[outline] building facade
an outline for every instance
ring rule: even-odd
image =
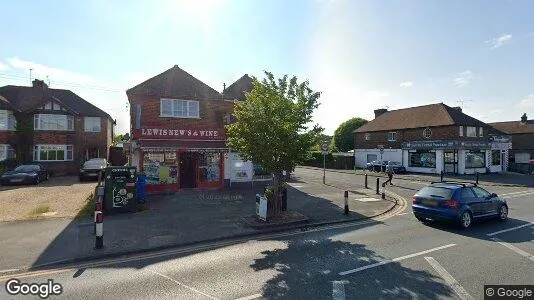
[[[54,175],[73,175],[77,173],[82,162],[91,158],[107,158],[109,149],[112,142],[114,121],[108,114],[80,97],[71,91],[67,90],[49,88],[43,81],[35,79],[32,87],[16,86],[8,86],[0,87],[0,160],[11,159],[17,159],[22,163],[37,162],[43,165]]]
[[[400,162],[409,172],[432,173],[471,174],[475,173],[498,172],[506,170],[508,163],[508,152],[511,145],[509,137],[492,127],[463,113],[459,107],[450,107],[442,103],[389,111],[385,109],[375,109],[375,119],[362,126],[355,131],[355,163],[357,167],[363,168],[370,161],[391,161]]]
[[[225,162],[228,158],[229,149],[226,144],[226,135],[225,126],[231,122],[231,117],[236,99],[227,94],[218,92],[178,67],[178,65],[128,90],[127,94],[130,104],[132,145],[130,163],[147,176],[147,192],[173,191],[183,188],[222,188],[225,183]]]

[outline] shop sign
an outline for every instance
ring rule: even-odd
[[[133,134],[133,138],[138,139],[142,138],[151,139],[159,139],[170,140],[174,139],[205,140],[225,140],[225,136],[224,129],[216,128],[172,128],[174,127],[158,128],[151,127],[149,128],[134,129]]]
[[[457,142],[455,141],[443,141],[438,140],[434,141],[416,141],[404,142],[401,146],[405,149],[453,149],[457,147]]]
[[[467,149],[490,149],[492,144],[486,141],[462,141],[459,143],[460,148]]]
[[[510,137],[504,136],[489,136],[488,139],[491,142],[498,142],[507,143],[511,142],[511,141]]]

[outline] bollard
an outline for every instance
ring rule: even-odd
[[[369,175],[365,174],[365,187],[367,190],[368,186],[368,176]]]
[[[443,182],[443,178],[444,172],[442,169],[441,174],[440,182]]]
[[[348,191],[344,191],[344,214],[347,215],[349,214],[348,199]]]
[[[95,245],[95,249],[102,249],[103,247],[103,214],[102,212],[98,212],[96,218],[96,228]]]
[[[94,220],[94,232],[92,233],[96,234],[97,215],[100,213],[102,213],[102,203],[98,201],[96,202],[95,203]]]
[[[476,183],[478,186],[479,182],[479,172],[476,172]]]
[[[376,181],[376,194],[379,195],[380,194],[379,191],[379,179],[377,176]]]
[[[381,195],[381,199],[385,199],[385,192],[386,188],[384,184],[383,186]]]

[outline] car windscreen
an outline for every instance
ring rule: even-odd
[[[38,171],[39,167],[40,166],[34,165],[22,165],[15,168],[14,171],[23,172],[29,172]]]
[[[84,168],[99,168],[104,167],[107,165],[102,161],[88,161],[83,164]]]
[[[420,190],[417,192],[415,196],[420,197],[429,197],[436,198],[449,199],[452,197],[454,190],[448,188],[442,187],[435,187],[427,186],[429,187],[424,187]]]

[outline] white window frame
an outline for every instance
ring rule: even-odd
[[[0,124],[2,124],[0,127],[0,131],[15,131],[16,129],[16,123],[17,125],[16,119],[12,111],[6,110],[0,110]]]
[[[200,108],[199,101],[191,100],[172,99],[168,98],[160,98],[160,117],[184,118],[200,119]],[[178,114],[178,105],[185,105],[185,114]],[[164,103],[165,101],[167,106],[170,104],[171,109],[170,113],[167,111],[164,112]],[[191,106],[196,106],[196,114],[191,114]]]
[[[14,149],[11,145],[7,144],[0,144],[0,161],[5,161],[3,160],[15,158],[15,153]]]
[[[388,132],[388,140],[389,142],[393,142],[397,141],[396,134],[396,132]]]
[[[34,161],[54,162],[63,161],[73,161],[73,145],[68,145],[48,144],[39,144],[34,146],[34,151],[33,155]],[[41,151],[47,151],[47,157],[48,155],[48,151],[61,151],[62,149],[64,153],[63,155],[64,159],[60,160],[56,159],[52,160],[46,159],[42,159],[41,155]]]
[[[477,127],[473,126],[467,126],[466,131],[466,136],[469,137],[477,137]]]
[[[369,133],[365,133],[364,136],[365,141],[370,141],[371,139],[371,134]]]
[[[459,126],[459,136],[462,137],[464,136],[464,130],[463,126]]]
[[[34,117],[34,130],[51,131],[74,131],[74,117],[70,115],[56,114],[35,114]],[[42,124],[41,123],[43,118],[48,118],[51,116],[55,117],[53,118],[58,118],[58,116],[62,116],[64,118],[65,124],[65,129],[53,129],[43,128]]]
[[[483,127],[479,127],[479,134],[478,132],[479,136],[479,137],[483,137],[484,135],[483,131]]]
[[[423,137],[426,139],[430,139],[432,136],[432,130],[428,127],[424,129],[423,132]]]
[[[102,128],[101,123],[101,117],[84,117],[84,131],[87,132],[101,132]],[[95,130],[96,126],[96,124],[98,124],[97,127],[98,126],[97,130]]]

